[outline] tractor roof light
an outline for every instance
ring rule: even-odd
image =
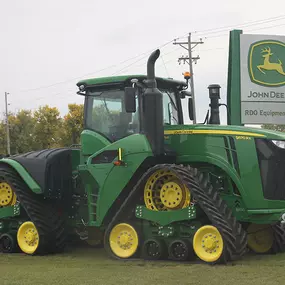
[[[85,85],[83,84],[79,86],[79,90],[82,91],[84,91],[85,87]]]
[[[185,80],[189,80],[191,76],[190,72],[185,72],[183,73],[184,77]]]
[[[219,98],[220,100],[220,90],[221,86],[217,84],[211,84],[213,85],[209,85],[208,88],[209,90],[209,94],[210,98]]]

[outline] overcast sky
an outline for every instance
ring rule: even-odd
[[[5,112],[4,91],[9,92],[10,111],[18,111],[22,108],[34,109],[41,105],[47,104],[58,107],[62,114],[66,113],[68,103],[82,103],[84,99],[76,94],[76,84],[79,79],[117,74],[137,74],[146,72],[146,61],[150,51],[161,46],[162,57],[157,62],[156,75],[183,79],[181,72],[189,69],[187,65],[178,65],[177,58],[185,53],[181,47],[173,45],[171,41],[181,36],[180,40],[185,40],[188,32],[193,32],[193,41],[203,37],[204,44],[195,48],[194,55],[201,58],[194,67],[194,76],[198,121],[203,121],[208,107],[208,85],[214,83],[221,84],[222,99],[225,103],[227,76],[229,29],[240,28],[246,33],[270,34],[285,35],[285,0],[263,1],[243,1],[213,0],[201,1],[182,0],[170,1],[146,0],[138,2],[127,0],[116,1],[80,0],[51,0],[47,1],[37,0],[0,0],[0,31],[2,40],[0,46],[0,112]],[[230,26],[228,29],[202,31]],[[275,17],[280,18],[266,20]]]

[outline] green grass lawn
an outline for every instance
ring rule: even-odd
[[[111,260],[105,253],[104,250],[80,248],[60,255],[37,257],[28,256],[20,254],[6,255],[0,254],[0,285],[7,285],[23,284],[27,285],[64,284],[73,285],[90,284],[95,285],[124,284],[133,284],[140,285],[144,284],[153,285],[183,285],[190,284],[221,285],[225,284],[230,285],[249,285],[259,284],[257,285],[285,284],[285,254],[256,256],[257,255],[247,255],[243,260],[227,266],[210,266],[205,264],[164,262],[151,262],[141,261],[127,262]]]

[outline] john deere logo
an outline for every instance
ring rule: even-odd
[[[281,86],[285,85],[285,43],[279,41],[271,40],[267,40],[265,41],[260,41],[252,44],[249,51],[248,64],[251,81],[257,84],[265,86]]]

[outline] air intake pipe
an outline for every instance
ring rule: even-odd
[[[155,63],[158,58],[160,54],[160,50],[158,49],[150,55],[147,64],[147,80],[144,81],[146,87],[145,91],[143,95],[143,124],[145,133],[150,143],[153,152],[155,156],[159,156],[164,154],[164,139],[163,116],[163,97],[162,93],[158,90],[156,81],[155,76]]]
[[[209,91],[210,105],[210,117],[209,124],[214,124],[219,125],[220,123],[220,114],[219,110],[220,104],[219,105],[220,93],[220,85],[214,84],[208,86]]]

